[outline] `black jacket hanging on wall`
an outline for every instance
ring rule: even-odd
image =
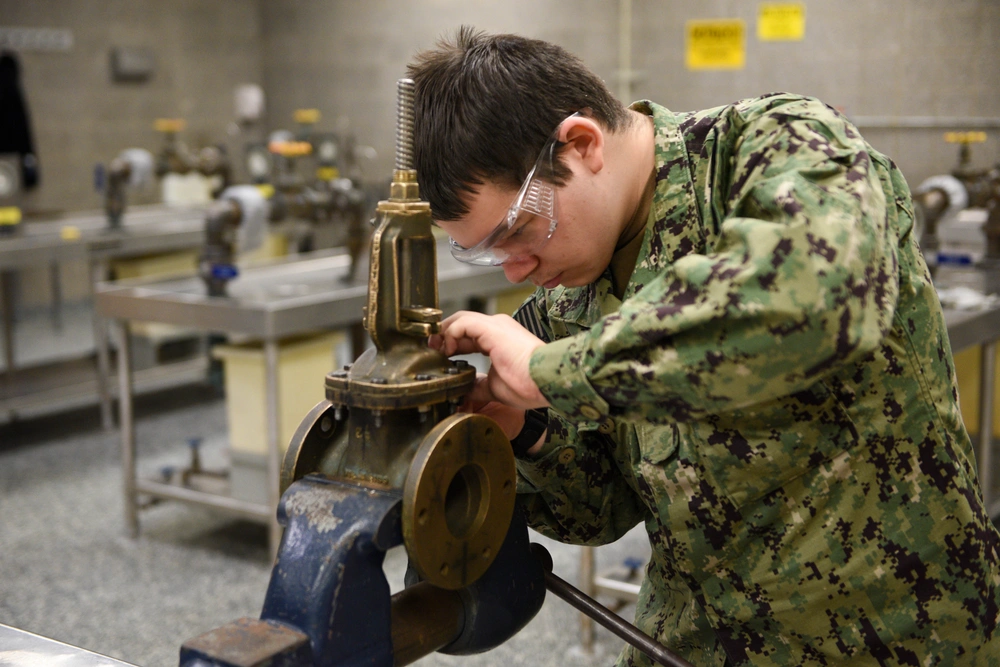
[[[15,54],[5,51],[0,57],[0,153],[16,153],[20,155],[22,170],[22,184],[27,190],[35,187],[39,180],[38,160],[34,149],[26,102],[20,85],[19,64]]]

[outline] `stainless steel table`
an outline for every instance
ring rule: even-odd
[[[993,454],[993,411],[995,388],[996,341],[1000,338],[1000,306],[985,310],[973,311],[944,310],[944,314],[953,353],[970,347],[981,346],[979,408],[979,428],[977,457],[978,471],[985,506],[990,516],[994,517],[1000,514],[1000,503],[994,499],[993,486],[994,469]]]
[[[127,663],[9,626],[0,624],[0,665],[7,667],[35,667],[48,666],[71,667],[135,667],[131,663]]]
[[[50,266],[52,273],[54,311],[57,321],[61,299],[59,287],[59,265],[68,261],[88,261],[93,284],[107,279],[108,264],[110,260],[199,247],[204,239],[204,207],[170,207],[156,206],[131,206],[125,213],[121,229],[112,230],[107,227],[106,216],[103,211],[84,212],[51,219],[25,222],[17,235],[0,237],[0,303],[4,342],[5,379],[4,400],[0,407],[10,411],[25,398],[14,385],[16,370],[13,327],[12,274],[16,271],[27,267]],[[111,426],[111,396],[104,380],[110,371],[105,328],[100,318],[95,317],[94,326],[98,366],[96,388],[101,408],[102,422],[107,429]],[[58,388],[45,385],[45,394],[47,399],[58,393]],[[43,384],[35,378],[20,384],[30,388]]]
[[[307,259],[291,259],[243,270],[239,278],[229,284],[229,298],[209,298],[201,281],[196,278],[152,282],[100,285],[95,299],[98,313],[110,321],[118,346],[119,407],[127,531],[134,537],[139,532],[139,495],[184,501],[217,508],[269,523],[272,552],[280,542],[280,528],[276,520],[281,452],[278,383],[278,340],[291,335],[317,330],[346,328],[361,322],[363,306],[367,299],[367,261],[358,268],[356,280],[344,285],[350,261],[346,252],[320,253]],[[268,505],[249,503],[225,496],[137,477],[128,320],[154,321],[258,338],[264,344],[267,445]],[[439,297],[442,304],[478,296],[487,297],[513,288],[499,267],[477,267],[459,263],[450,256],[445,243],[438,244]]]
[[[22,223],[23,229],[14,235],[0,237],[0,269],[22,268],[50,262],[92,258],[101,260],[188,248],[200,245],[203,235],[204,207],[168,207],[161,205],[129,207],[124,216],[122,227],[117,230],[108,229],[104,211],[93,211]]]

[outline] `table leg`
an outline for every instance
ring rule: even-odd
[[[93,315],[93,323],[94,337],[97,355],[97,384],[100,406],[101,422],[104,429],[109,430],[113,428],[112,400],[109,386],[110,368],[110,356],[107,327],[107,322],[99,315],[95,304]],[[106,278],[106,266],[101,262],[95,262],[91,267],[92,279],[92,298],[96,298],[96,285]]]
[[[595,597],[596,593],[594,564],[595,558],[594,554],[595,548],[584,546],[582,548],[579,574],[580,590],[590,597]],[[585,653],[590,654],[594,652],[594,621],[586,614],[581,614],[581,645]]]
[[[15,348],[14,337],[14,316],[13,271],[0,271],[0,308],[2,308],[2,321],[4,345],[5,376],[11,381],[15,369],[14,352]]]
[[[278,342],[269,338],[265,342],[265,384],[267,431],[267,455],[268,497],[271,514],[269,521],[269,545],[271,556],[276,557],[283,529],[277,521],[277,509],[280,498],[281,434],[278,379]]]
[[[54,328],[61,332],[63,323],[62,316],[62,310],[63,304],[61,284],[61,268],[59,262],[53,260],[50,265],[51,303],[51,315]]]
[[[134,539],[139,534],[138,497],[136,489],[136,450],[133,407],[133,393],[128,322],[123,320],[112,320],[112,326],[116,339],[118,351],[118,373],[119,385],[118,390],[119,420],[121,435],[121,445],[125,517],[127,534]]]
[[[993,500],[993,467],[992,458],[993,414],[995,378],[996,340],[982,345],[981,352],[980,387],[980,394],[978,471],[985,509],[990,513]]]

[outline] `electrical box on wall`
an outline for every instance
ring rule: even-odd
[[[110,56],[112,80],[118,82],[144,82],[151,78],[155,69],[155,55],[151,49],[142,47],[113,47]]]

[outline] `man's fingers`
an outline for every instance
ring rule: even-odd
[[[466,398],[467,403],[478,405],[484,405],[496,400],[490,387],[489,376],[481,374],[476,377],[476,382],[472,390]]]
[[[491,319],[489,316],[478,313],[463,313],[459,317],[450,322],[447,327],[442,326],[442,334],[445,338],[447,347],[451,348],[453,344],[455,349],[462,353],[481,352],[488,355],[492,346],[489,339]],[[448,352],[449,355],[456,352]]]

